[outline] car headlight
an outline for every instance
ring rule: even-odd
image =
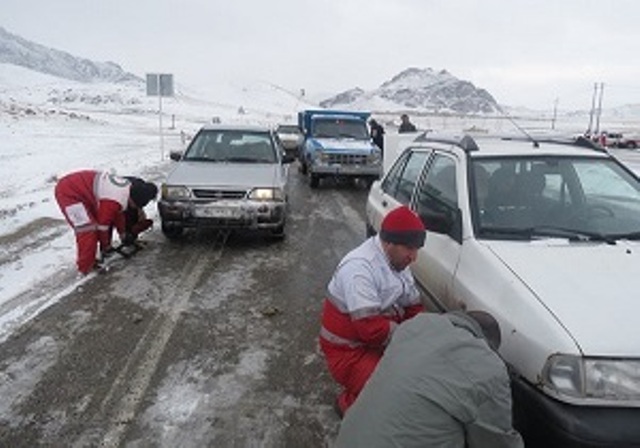
[[[369,155],[368,158],[368,162],[371,164],[376,164],[381,163],[382,159],[382,157],[381,153],[378,149],[374,149]]]
[[[328,154],[327,154],[320,149],[316,149],[315,151],[311,153],[311,157],[318,162],[321,163],[328,161]]]
[[[622,405],[632,401],[640,402],[640,359],[585,358],[572,355],[553,355],[548,359],[543,372],[543,383],[562,397],[567,397],[569,402],[576,399],[598,402],[618,402]]]
[[[183,186],[174,186],[163,184],[161,190],[162,199],[169,200],[181,200],[190,198],[190,193],[189,189]]]
[[[284,194],[282,188],[254,188],[249,195],[249,199],[256,200],[266,200],[264,201],[273,200],[284,200]]]

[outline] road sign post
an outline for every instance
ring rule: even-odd
[[[164,160],[164,142],[162,120],[162,97],[173,96],[174,92],[173,81],[173,74],[146,74],[146,86],[147,96],[158,96],[159,106],[158,114],[159,116],[159,130],[160,142],[161,160]]]

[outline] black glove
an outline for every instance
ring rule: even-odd
[[[105,250],[101,251],[100,257],[97,261],[101,264],[102,264],[108,259],[112,257],[116,254],[116,250],[112,247],[110,247]]]
[[[122,239],[122,244],[123,246],[127,246],[134,245],[136,241],[137,237],[132,233],[126,232],[128,233],[125,233]]]

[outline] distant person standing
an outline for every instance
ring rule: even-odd
[[[417,130],[416,126],[411,122],[407,114],[402,114],[401,117],[401,124],[398,130],[399,133],[403,133],[416,132]]]
[[[383,127],[373,118],[369,120],[370,130],[370,135],[373,141],[380,149],[382,152],[384,149],[384,137],[385,131]]]

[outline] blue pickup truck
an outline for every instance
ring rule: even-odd
[[[370,113],[332,110],[305,110],[298,113],[298,123],[304,137],[304,141],[300,148],[299,160],[301,173],[309,176],[310,187],[315,188],[319,186],[321,179],[330,177],[339,178],[363,179],[369,185],[380,177],[382,173],[382,154],[380,150],[372,141],[369,134],[367,123]]]

